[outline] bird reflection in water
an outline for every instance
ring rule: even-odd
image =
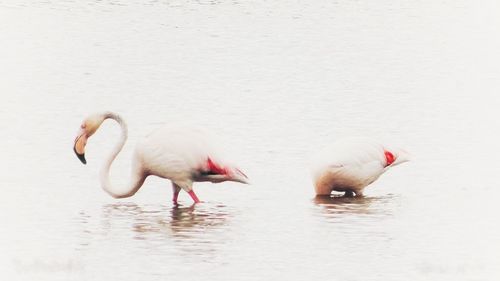
[[[320,207],[319,209],[324,216],[329,219],[336,220],[348,217],[357,216],[367,216],[374,217],[391,215],[390,210],[391,208],[386,205],[393,203],[394,199],[394,195],[390,194],[389,195],[377,197],[357,197],[335,196],[317,196],[312,200],[316,206]]]
[[[173,206],[161,205],[138,205],[134,203],[122,203],[120,202],[103,206],[103,218],[107,221],[115,221],[119,220],[126,223],[125,227],[130,227],[134,234],[134,239],[145,240],[163,240],[173,238],[174,241],[180,241],[183,239],[200,241],[206,239],[212,239],[211,235],[215,232],[219,232],[220,228],[224,229],[230,214],[226,206],[220,204],[206,203],[185,207],[178,205]]]
[[[196,236],[202,233],[206,233],[212,230],[215,231],[222,227],[222,228],[226,225],[229,214],[226,209],[226,206],[222,205],[212,205],[212,206],[203,204],[197,205],[194,204],[188,207],[175,206],[170,209],[170,220],[163,223],[167,223],[172,235],[176,238],[187,238]]]
[[[78,250],[89,250],[102,243],[110,247],[118,244],[127,245],[129,251],[141,251],[146,250],[155,255],[166,255],[185,256],[190,262],[210,261],[217,257],[218,250],[229,240],[227,235],[231,232],[229,222],[234,210],[223,205],[215,203],[207,202],[190,206],[181,206],[146,204],[138,204],[127,202],[118,202],[116,203],[103,205],[100,214],[91,215],[85,212],[81,212],[78,221],[82,228]]]

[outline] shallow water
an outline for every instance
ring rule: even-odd
[[[498,34],[500,7],[495,1],[478,3],[466,1],[266,1],[0,1],[0,78],[2,137],[0,141],[2,195],[0,277],[11,280],[156,280],[160,279],[209,280],[309,280],[322,277],[331,280],[499,280],[500,238],[498,195],[499,91],[500,40]],[[203,203],[192,207],[188,194],[180,193],[180,207],[172,206],[170,182],[151,177],[134,197],[115,201],[99,188],[98,175],[100,166],[120,134],[116,125],[107,121],[89,142],[86,153],[88,164],[83,166],[72,152],[73,139],[84,116],[97,110],[112,110],[120,113],[129,124],[129,144],[165,123],[193,123],[218,133],[242,170],[250,176],[253,185],[199,183],[194,187]],[[369,136],[404,147],[413,154],[415,160],[392,169],[366,190],[366,198],[315,199],[308,169],[308,159],[318,148],[344,136]],[[112,169],[112,180],[118,183],[127,181],[132,145],[127,145]]]

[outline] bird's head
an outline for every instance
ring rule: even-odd
[[[85,148],[88,138],[94,134],[103,122],[105,120],[105,116],[102,114],[95,114],[86,118],[82,123],[79,131],[76,137],[74,142],[74,146],[73,150],[82,163],[86,165],[85,152]]]

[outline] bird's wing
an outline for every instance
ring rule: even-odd
[[[356,182],[360,185],[365,185],[369,184],[375,180],[385,171],[383,166],[381,165],[379,161],[371,161],[371,162],[360,164],[356,163],[343,165],[331,165],[326,168],[331,173],[343,178],[349,179]]]
[[[163,127],[142,138],[136,147],[138,154],[142,156],[143,161],[151,171],[163,171],[164,174],[185,176],[185,174],[190,174],[197,170],[200,166],[204,164],[209,156],[213,158],[218,155],[213,146],[211,141],[199,130],[187,130],[186,128],[168,127]]]
[[[384,153],[384,149],[382,145],[374,141],[363,139],[347,139],[338,142],[323,151],[322,152],[328,164],[343,165],[343,166],[350,165],[363,165],[374,161],[385,162]]]

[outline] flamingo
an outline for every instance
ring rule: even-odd
[[[315,191],[317,196],[329,196],[332,191],[336,191],[345,192],[344,196],[348,197],[357,196],[363,197],[363,190],[377,179],[390,168],[410,160],[410,154],[403,149],[395,148],[389,148],[373,140],[358,138],[350,138],[338,141],[321,152],[316,158],[315,164],[312,169]]]
[[[200,202],[193,189],[193,183],[205,181],[216,183],[227,181],[233,181],[248,184],[248,178],[242,171],[237,168],[222,162],[215,155],[214,149],[207,142],[201,130],[187,130],[183,128],[176,128],[162,127],[146,136],[137,143],[132,160],[131,179],[125,187],[117,187],[111,184],[109,177],[111,164],[122,149],[126,142],[128,134],[127,126],[122,117],[115,113],[107,111],[90,115],[83,122],[74,143],[74,151],[83,164],[87,163],[85,156],[85,148],[87,141],[98,129],[103,122],[107,119],[115,120],[121,127],[121,137],[102,167],[100,174],[101,187],[110,195],[115,198],[126,198],[134,195],[140,188],[148,176],[152,175],[171,180],[173,192],[172,202],[177,205],[178,196],[181,189],[187,192],[196,204]]]

